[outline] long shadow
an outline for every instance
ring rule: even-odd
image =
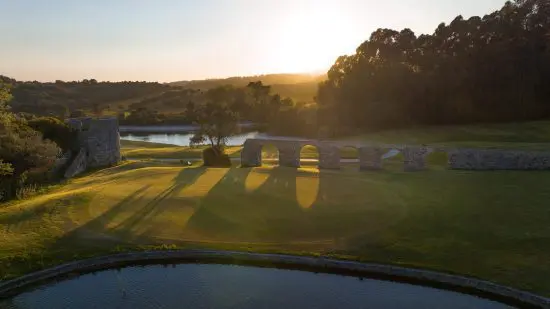
[[[65,234],[54,242],[51,247],[53,248],[66,246],[69,243],[73,242],[77,238],[83,237],[87,232],[104,231],[108,223],[122,212],[126,208],[139,201],[143,195],[152,185],[148,184],[142,186],[126,197],[121,201],[98,216],[92,219],[86,223]],[[92,241],[86,245],[93,245],[94,241]],[[108,238],[103,239],[108,241]]]
[[[137,237],[141,237],[141,235],[134,235],[131,230],[132,227],[140,223],[146,217],[151,219],[157,206],[164,200],[182,188],[193,183],[204,171],[204,168],[185,168],[173,180],[173,184],[154,198],[130,217],[114,228],[106,228],[112,220],[129,208],[131,208],[142,199],[145,192],[151,188],[151,184],[144,185],[133,192],[118,203],[108,209],[100,215],[92,219],[86,223],[67,233],[50,245],[52,251],[56,248],[66,248],[75,242],[76,239],[90,239],[90,241],[84,243],[80,240],[80,244],[88,247],[101,246],[107,241],[112,241],[113,243],[130,242]],[[147,243],[151,240],[145,238],[140,240]]]
[[[184,168],[173,180],[173,184],[161,192],[144,206],[138,210],[134,212],[131,216],[120,223],[112,229],[118,232],[128,232],[133,235],[132,231],[135,227],[146,220],[151,220],[163,210],[161,206],[162,202],[168,198],[172,197],[186,187],[193,184],[205,171],[206,169],[202,167],[198,167],[196,168]]]
[[[306,215],[296,202],[296,183],[294,179],[298,171],[292,168],[276,167],[272,169],[255,169],[253,173],[269,173],[269,178],[253,191],[246,190],[245,183],[247,176],[251,169],[232,169],[225,178],[217,184],[201,202],[201,206],[191,217],[184,228],[184,233],[201,236],[208,240],[245,242],[250,241],[276,241],[298,233],[306,222]]]

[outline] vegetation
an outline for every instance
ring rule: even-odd
[[[167,85],[163,85],[158,83],[136,82],[98,82],[94,79],[68,82],[60,81],[53,83],[27,82],[18,81],[0,75],[0,81],[11,85],[12,89],[13,99],[11,103],[14,112],[26,112],[38,115],[47,116],[53,116],[64,118],[68,116],[71,111],[81,110],[85,110],[92,114],[96,114],[104,112],[112,112],[116,103],[151,95],[157,94],[171,88]]]
[[[167,248],[194,247],[294,253],[334,256],[432,269],[477,277],[550,296],[550,248],[547,244],[550,234],[546,219],[549,215],[547,188],[550,180],[545,173],[503,172],[469,172],[436,170],[416,173],[401,173],[397,164],[384,173],[363,173],[349,170],[339,171],[320,171],[314,168],[296,169],[267,166],[260,168],[229,168],[179,167],[160,163],[130,162],[124,165],[104,170],[76,179],[46,194],[0,208],[0,236],[3,241],[0,250],[0,277],[9,278],[67,260],[146,246],[163,246]]]
[[[49,182],[51,176],[49,170],[52,166],[60,151],[56,144],[48,140],[44,140],[41,134],[28,126],[25,119],[17,117],[9,111],[8,102],[11,98],[7,87],[0,83],[0,194],[0,201],[8,200],[15,197],[21,197],[35,190],[38,185]]]
[[[432,35],[417,36],[409,29],[398,31],[387,29],[377,29],[368,40],[362,43],[353,55],[339,57],[328,73],[328,80],[321,83],[317,97],[320,109],[319,122],[332,130],[333,134],[348,134],[356,129],[360,131],[408,127],[421,124],[444,125],[463,123],[520,121],[550,118],[550,89],[545,85],[550,76],[550,2],[544,0],[518,0],[504,4],[502,9],[481,18],[476,16],[466,20],[460,15],[448,25],[441,23]]]
[[[210,89],[230,85],[237,88],[245,87],[251,83],[260,81],[264,84],[271,85],[273,92],[278,94],[282,97],[288,97],[297,102],[309,103],[314,102],[314,97],[316,94],[318,82],[325,80],[327,75],[292,74],[269,74],[265,75],[240,77],[233,77],[222,79],[213,79],[186,81],[182,81],[170,83],[173,86],[179,86],[188,89],[199,89],[204,91]]]
[[[0,81],[11,86],[14,97],[12,104],[14,113],[28,113],[41,116],[52,116],[62,119],[69,116],[74,117],[80,117],[88,115],[119,115],[121,123],[137,125],[144,124],[188,124],[192,123],[182,115],[186,112],[186,105],[190,100],[198,105],[204,103],[203,94],[211,89],[223,87],[244,88],[251,82],[263,81],[263,83],[276,84],[273,89],[274,93],[278,93],[283,97],[288,97],[297,102],[312,103],[317,89],[317,83],[325,77],[300,74],[275,74],[262,76],[244,77],[237,77],[225,79],[181,82],[166,84],[143,82],[99,82],[94,79],[64,82],[59,80],[54,83],[26,82],[16,80],[0,75]]]
[[[75,131],[71,130],[67,124],[56,118],[52,117],[37,117],[39,118],[34,118],[28,121],[28,126],[37,131],[41,133],[43,138],[54,142],[64,151],[73,151],[78,150],[79,145],[74,145],[77,141],[77,136]]]

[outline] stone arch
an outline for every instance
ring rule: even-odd
[[[319,167],[320,153],[319,146],[313,143],[302,143],[304,144],[300,145],[299,153],[300,166],[306,166],[313,167],[311,166]]]
[[[260,149],[261,157],[261,161],[262,165],[268,164],[269,165],[279,165],[279,159],[280,153],[279,149],[275,143],[266,142],[261,145],[261,151]]]
[[[341,147],[340,147],[338,152],[339,156],[340,166],[342,166],[348,168],[357,168],[359,165],[359,149],[360,148],[355,145],[345,145]]]

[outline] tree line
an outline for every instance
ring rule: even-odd
[[[459,15],[449,24],[441,23],[432,34],[416,36],[409,28],[398,31],[390,29],[378,29],[364,42],[357,47],[355,54],[339,57],[328,72],[328,79],[320,83],[317,95],[319,124],[334,134],[344,134],[358,130],[362,131],[423,125],[456,124],[479,122],[499,122],[532,120],[550,117],[550,0],[517,0],[513,2],[506,2],[501,9],[485,16],[466,19]]]
[[[35,191],[45,184],[57,181],[60,177],[53,168],[57,159],[62,153],[75,150],[75,133],[59,119],[52,117],[41,117],[31,116],[27,118],[11,112],[8,103],[11,99],[9,86],[0,81],[0,202],[17,197],[21,198]]]

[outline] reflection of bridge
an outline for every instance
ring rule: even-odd
[[[423,145],[416,146],[408,145],[384,145],[342,141],[298,140],[274,139],[248,139],[244,144],[241,154],[241,165],[250,167],[261,166],[262,162],[262,148],[266,145],[273,145],[279,150],[279,166],[300,167],[300,151],[304,146],[311,145],[316,147],[319,154],[319,169],[339,169],[341,164],[340,149],[346,147],[352,147],[358,149],[359,165],[361,170],[382,170],[382,157],[390,151],[403,153],[404,171],[417,171],[426,169],[426,156],[433,152],[442,152],[447,154],[449,168],[454,169],[479,170],[545,170],[550,169],[550,152],[533,152],[510,150],[486,149],[461,149],[441,147],[427,147]]]

